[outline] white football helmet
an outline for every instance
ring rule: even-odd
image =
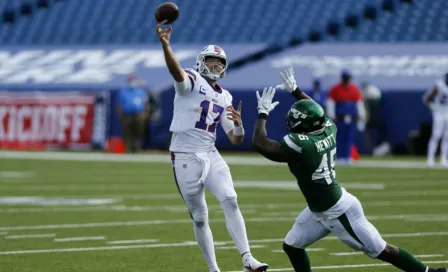
[[[226,74],[227,66],[228,68],[228,63],[226,55],[224,51],[222,48],[216,45],[207,45],[209,46],[204,47],[198,55],[196,59],[196,63],[195,68],[197,72],[203,76],[208,78],[212,80],[217,80],[220,78],[224,78]],[[223,60],[224,64],[224,66],[221,72],[222,73],[217,74],[213,73],[210,70],[207,66],[205,62],[206,57],[210,57],[208,56],[219,58]]]

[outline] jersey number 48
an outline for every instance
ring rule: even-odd
[[[196,122],[195,127],[196,128],[208,131],[208,132],[215,133],[216,129],[216,127],[220,119],[221,115],[224,110],[224,108],[216,104],[210,103],[211,102],[207,100],[203,100],[200,105],[202,109],[201,112],[199,121]],[[213,112],[217,114],[217,116],[214,120],[213,124],[208,125],[206,121],[210,109],[211,108]],[[212,107],[210,107],[211,105],[212,104]]]

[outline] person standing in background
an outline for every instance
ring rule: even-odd
[[[341,81],[332,87],[329,93],[329,97],[326,104],[327,114],[336,124],[338,132],[337,144],[338,148],[338,162],[344,164],[353,162],[351,158],[351,150],[356,138],[356,129],[363,130],[363,125],[365,121],[366,113],[361,92],[357,85],[351,82],[351,75],[348,70],[343,70],[341,74]]]
[[[156,95],[152,89],[148,87],[148,86],[144,80],[139,80],[138,82],[138,86],[144,89],[147,93],[148,98],[147,101],[147,115],[144,123],[143,130],[143,138],[144,138],[147,145],[150,146],[151,144],[151,126],[153,121],[158,121],[160,118],[160,105],[158,96]]]
[[[440,141],[441,141],[440,160],[441,166],[448,167],[448,73],[446,73],[444,79],[438,79],[430,89],[424,93],[423,100],[424,104],[431,110],[433,118],[431,138],[428,143],[427,156],[427,165],[432,168],[435,164],[435,156]]]
[[[313,80],[313,86],[311,91],[306,94],[313,99],[316,102],[324,109],[325,109],[325,106],[327,98],[328,95],[327,95],[326,91],[323,90],[321,86],[321,82],[319,78],[317,78]]]
[[[117,105],[117,112],[120,119],[122,134],[127,153],[135,153],[141,151],[141,142],[144,130],[144,125],[149,113],[149,108],[147,103],[148,97],[146,90],[140,87],[137,78],[132,75],[128,77],[128,86],[119,90]]]
[[[384,123],[381,117],[381,109],[380,104],[382,95],[381,90],[377,87],[366,81],[362,81],[361,85],[366,111],[366,132],[364,135],[364,142],[366,149],[373,154],[376,147],[380,144],[385,144],[381,141],[385,141],[384,129]]]

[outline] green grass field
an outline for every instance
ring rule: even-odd
[[[0,214],[0,271],[59,272],[66,271],[89,272],[208,271],[199,249],[195,243],[189,215],[177,191],[168,157],[166,162],[129,162],[26,159],[6,159],[0,153]],[[448,266],[448,198],[448,187],[447,170],[418,168],[412,165],[393,168],[395,162],[385,162],[383,167],[337,167],[337,177],[340,183],[361,200],[366,214],[388,242],[404,248],[418,256],[433,267]],[[230,163],[239,201],[246,223],[253,254],[260,260],[270,264],[270,271],[293,271],[286,256],[281,250],[282,241],[298,214],[306,205],[286,165],[243,165],[239,163]],[[317,270],[346,271],[399,271],[394,268],[356,253],[331,235],[310,247],[309,255],[313,266]],[[211,226],[216,244],[218,263],[222,271],[242,271],[241,260],[226,229],[220,206],[212,196],[208,193]],[[244,155],[245,161],[249,162],[252,156]]]

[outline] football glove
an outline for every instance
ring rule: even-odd
[[[275,88],[271,87],[265,87],[264,89],[261,98],[258,90],[256,93],[257,98],[258,102],[258,110],[259,114],[262,113],[269,115],[269,111],[270,112],[280,103],[277,101],[273,103],[272,104],[272,100],[275,94]]]
[[[283,82],[282,84],[276,86],[276,88],[284,89],[291,93],[295,90],[296,90],[297,86],[296,81],[294,77],[294,71],[292,67],[290,67],[285,70],[281,72],[280,72]]]

